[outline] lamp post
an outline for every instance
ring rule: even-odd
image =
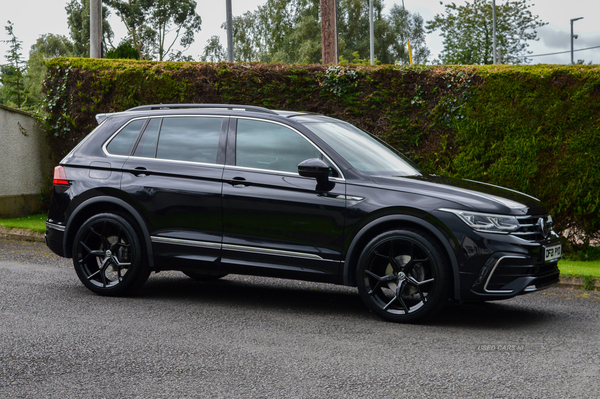
[[[492,1],[493,11],[493,65],[497,64],[497,49],[496,28],[496,4],[495,0]]]
[[[577,17],[579,18],[570,19],[571,33],[571,64],[574,64],[574,60],[573,51],[574,53],[573,47],[574,43],[573,40],[579,36],[573,34],[573,22],[584,18],[582,17]]]

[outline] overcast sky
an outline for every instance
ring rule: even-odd
[[[533,13],[549,24],[538,30],[539,41],[530,43],[529,50],[536,54],[543,54],[570,51],[570,19],[580,17],[585,18],[574,23],[575,33],[580,37],[575,40],[574,49],[581,49],[600,45],[600,0],[534,0],[529,2]],[[18,39],[23,42],[23,54],[26,59],[31,46],[41,34],[48,33],[69,35],[65,7],[69,0],[0,0],[2,17],[0,24],[5,27],[8,19],[14,23],[14,31]],[[198,5],[197,11],[202,19],[202,31],[197,34],[195,44],[185,53],[198,59],[209,37],[213,35],[221,35],[221,43],[226,47],[226,34],[219,26],[225,21],[225,0],[196,0]],[[405,7],[410,11],[418,13],[427,21],[432,19],[436,14],[443,13],[444,9],[439,0],[404,0]],[[264,4],[267,0],[232,0],[233,15],[240,15],[247,11],[253,11],[260,5]],[[532,63],[565,64],[570,63],[570,53],[532,58]],[[600,48],[589,50],[575,52],[575,60],[582,59],[586,62],[600,63]],[[427,36],[427,44],[432,53],[432,59],[437,57],[443,46],[441,39],[435,31]],[[115,33],[115,45],[126,34],[125,30],[119,19],[113,15],[109,21]],[[386,10],[395,3],[402,4],[402,0],[384,0]],[[0,55],[4,56],[9,47],[4,43],[0,43]],[[0,30],[0,40],[8,39],[5,30]],[[458,4],[465,4],[463,0],[453,0]],[[506,0],[496,0],[496,4],[501,4]],[[0,63],[5,63],[6,59],[2,57]]]

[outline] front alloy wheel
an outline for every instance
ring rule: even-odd
[[[79,278],[86,287],[99,295],[114,296],[128,294],[143,284],[148,278],[150,271],[143,261],[144,257],[140,243],[135,230],[129,222],[119,215],[106,213],[94,216],[84,223],[77,233],[74,243],[73,260],[74,266]]]
[[[366,305],[376,314],[386,320],[396,322],[412,322],[431,315],[440,309],[448,298],[447,262],[441,245],[425,233],[415,229],[405,229],[386,232],[374,238],[365,248],[359,259],[357,279],[360,295]]]

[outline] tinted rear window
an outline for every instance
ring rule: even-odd
[[[130,155],[138,135],[142,127],[146,120],[135,120],[126,125],[111,141],[107,146],[107,150],[110,154],[117,155],[122,155],[126,156]]]
[[[222,122],[222,118],[203,117],[174,117],[163,119],[158,140],[158,147],[156,153],[157,158],[194,162],[209,163],[216,163],[220,133]]]

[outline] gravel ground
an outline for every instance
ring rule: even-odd
[[[213,283],[197,283],[177,272],[156,273],[134,296],[127,298],[104,298],[87,291],[77,279],[70,260],[56,257],[43,244],[0,240],[0,398],[326,398],[391,398],[408,397],[465,398],[497,397],[582,398],[595,397],[600,390],[600,293],[557,288],[500,302],[477,305],[450,304],[434,321],[420,325],[400,325],[383,322],[365,309],[355,289],[304,282],[232,275]]]

